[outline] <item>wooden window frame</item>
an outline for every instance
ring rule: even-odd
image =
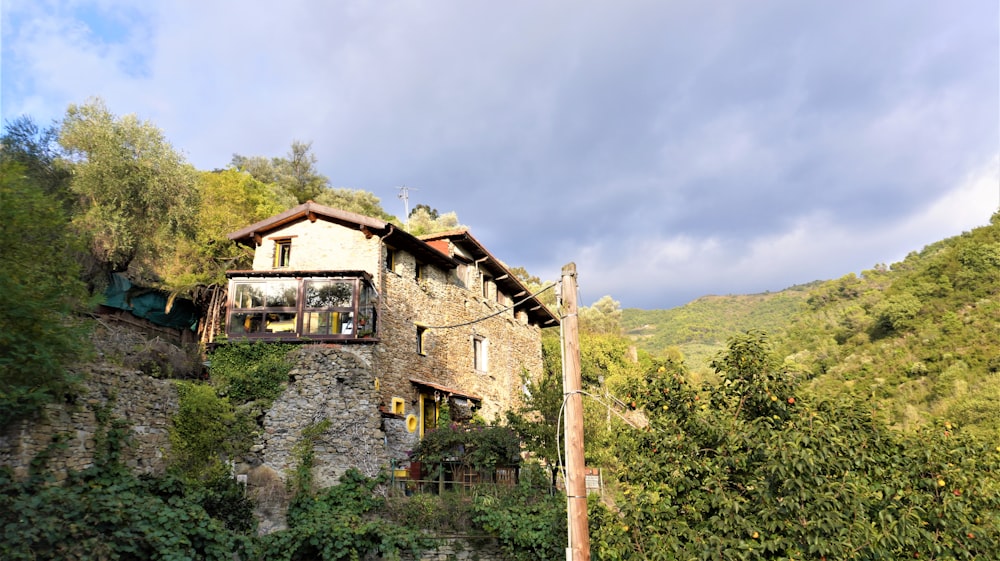
[[[376,339],[378,325],[374,300],[377,294],[369,281],[361,277],[349,276],[320,276],[298,277],[271,276],[267,277],[235,277],[230,279],[226,331],[230,340],[340,340]],[[309,306],[307,301],[307,284],[315,281],[329,281],[349,284],[351,288],[350,302],[345,302],[341,305]],[[329,333],[306,333],[306,323],[308,314],[330,314],[326,321]],[[273,296],[274,286],[286,286],[285,290],[289,291],[293,282],[295,297],[286,297],[282,305],[270,305],[266,299]],[[271,326],[280,326],[281,331],[275,331]],[[338,322],[336,331],[332,326],[334,321]],[[341,326],[349,326],[348,330],[341,330]],[[286,324],[292,321],[291,330]]]
[[[386,271],[391,272],[395,272],[396,260],[396,250],[390,247],[386,246],[386,254],[384,264]]]
[[[422,356],[427,356],[427,345],[426,347],[428,330],[426,326],[418,325],[416,327],[416,341],[417,353]]]
[[[274,245],[273,268],[278,269],[286,269],[290,267],[290,260],[292,245],[292,240],[289,236],[288,238],[278,238],[274,240]]]
[[[476,372],[485,373],[489,371],[489,343],[486,337],[475,334],[472,338],[473,367]]]

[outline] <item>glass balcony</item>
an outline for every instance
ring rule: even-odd
[[[377,294],[367,274],[332,273],[313,276],[288,277],[250,273],[245,276],[230,275],[229,288],[230,297],[227,316],[227,334],[230,339],[319,340],[350,340],[375,338],[376,332]]]

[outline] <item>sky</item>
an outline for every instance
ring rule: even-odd
[[[5,122],[26,114],[42,125],[62,120],[68,106],[99,96],[116,115],[134,114],[160,128],[171,145],[199,170],[225,168],[234,156],[286,156],[293,141],[311,142],[318,169],[336,187],[371,191],[391,215],[405,215],[400,187],[409,187],[409,208],[422,204],[456,216],[496,257],[545,280],[558,281],[564,264],[576,263],[581,306],[609,295],[624,308],[665,309],[705,295],[760,293],[891,264],[933,242],[988,224],[1000,201],[1000,9],[996,0],[871,0],[851,2],[784,0],[575,0],[312,1],[308,0],[1,0],[0,109]]]

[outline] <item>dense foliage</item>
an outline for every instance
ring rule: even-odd
[[[224,522],[211,517],[195,498],[185,495],[185,487],[178,480],[137,478],[123,469],[93,468],[76,474],[57,485],[35,480],[21,482],[13,480],[8,472],[0,471],[0,554],[6,560],[60,559],[89,560],[129,559],[168,560],[208,559],[231,560],[233,552],[245,549],[246,539],[226,529]]]
[[[521,462],[519,438],[510,428],[499,426],[463,425],[453,423],[427,432],[410,454],[410,459],[421,463],[427,467],[431,479],[436,478],[443,463],[451,463],[482,472],[490,472],[499,467],[517,466]]]
[[[593,549],[599,559],[993,559],[1000,556],[1000,452],[970,437],[955,434],[947,425],[930,426],[913,435],[889,431],[865,405],[803,399],[789,375],[777,369],[765,337],[757,333],[735,338],[716,364],[723,383],[699,390],[687,384],[683,367],[669,362],[626,388],[647,422],[643,427],[623,432],[616,445],[619,484],[612,506],[595,509]]]
[[[367,478],[355,470],[349,470],[341,479],[338,485],[325,489],[316,494],[298,494],[288,510],[288,529],[270,534],[261,539],[260,559],[290,561],[342,561],[362,559],[369,552],[381,553],[385,558],[397,558],[401,552],[417,552],[431,545],[418,529],[404,525],[387,523],[377,513],[385,507],[385,498],[375,491],[386,481]]]
[[[795,317],[779,346],[790,366],[812,377],[807,386],[817,396],[853,395],[878,399],[886,422],[907,430],[937,421],[946,421],[1000,443],[1000,320],[1000,213],[994,215],[990,224],[931,245],[895,264],[823,283],[810,292],[807,311]]]
[[[11,560],[68,559],[84,561],[101,561],[115,559],[184,560],[193,559],[232,559],[234,554],[247,557],[253,544],[248,535],[253,528],[252,505],[243,495],[243,490],[229,477],[214,478],[205,485],[195,485],[170,475],[159,477],[135,476],[121,461],[121,452],[127,444],[128,423],[112,416],[108,406],[95,406],[94,411],[100,428],[94,440],[94,464],[86,470],[69,473],[64,481],[56,482],[48,472],[46,463],[49,452],[65,445],[58,438],[33,461],[31,475],[25,479],[15,479],[7,467],[0,470],[0,557]]]
[[[217,346],[209,355],[211,379],[221,395],[228,396],[236,405],[260,400],[268,403],[279,396],[288,380],[288,375],[292,366],[287,356],[294,345],[274,343],[254,342],[237,342]]]
[[[624,332],[636,346],[659,358],[666,358],[672,353],[680,352],[692,373],[703,376],[711,372],[710,361],[724,347],[728,338],[751,329],[756,329],[775,334],[782,332],[791,318],[802,309],[813,284],[790,287],[780,292],[746,295],[705,296],[679,307],[663,310],[643,310],[631,308],[623,310],[622,325]]]
[[[74,258],[78,250],[74,239],[67,231],[67,219],[57,198],[49,194],[36,174],[21,164],[4,158],[0,165],[0,253],[4,264],[0,271],[0,351],[0,428],[13,420],[37,411],[44,403],[63,398],[69,392],[72,378],[65,367],[87,354],[85,332],[74,314],[86,307],[87,294]]]
[[[171,462],[174,470],[190,481],[201,482],[215,478],[226,471],[224,460],[239,457],[252,445],[252,439],[258,430],[257,419],[282,392],[287,382],[291,364],[286,357],[292,345],[240,342],[217,346],[210,354],[210,380],[205,382],[176,381],[179,408],[172,420],[170,435],[172,454]]]
[[[492,488],[491,492],[477,493],[472,509],[473,520],[479,527],[497,537],[502,548],[512,561],[540,561],[564,558],[567,540],[566,498],[560,493],[552,493],[543,470],[536,466],[530,465],[521,471],[520,481],[513,488]]]
[[[70,104],[58,138],[74,170],[70,187],[78,200],[72,221],[77,231],[89,242],[92,255],[111,272],[129,271],[144,278],[156,278],[153,262],[173,249],[172,241],[179,236],[188,235],[193,225],[190,209],[196,206],[197,194],[194,188],[194,171],[166,141],[158,128],[131,115],[120,117],[113,114],[99,98],[82,105]]]

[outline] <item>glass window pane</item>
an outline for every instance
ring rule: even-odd
[[[298,283],[295,281],[272,281],[267,283],[267,292],[266,303],[267,307],[295,307],[297,299],[297,287]]]
[[[349,335],[353,334],[353,312],[310,312],[305,314],[304,318],[303,333],[315,335],[335,335],[344,334]]]
[[[255,313],[233,313],[231,317],[230,328],[230,333],[260,333],[263,323],[263,314]]]
[[[340,329],[338,333],[349,335],[354,335],[354,312],[341,312],[339,315]]]
[[[235,285],[234,304],[234,308],[248,308],[259,307],[263,305],[263,300],[262,285],[258,283],[242,283]]]
[[[373,287],[363,280],[361,283],[361,296],[360,305],[364,306],[369,305],[374,305],[377,300],[377,294]]]
[[[353,301],[354,281],[323,280],[321,281],[306,281],[305,288],[306,307],[313,308],[353,307]]]
[[[266,320],[265,331],[269,333],[291,333],[295,332],[296,326],[296,313],[267,313]]]
[[[305,334],[322,335],[328,335],[337,332],[330,330],[339,327],[338,312],[311,312],[305,314],[304,319],[303,331]]]

